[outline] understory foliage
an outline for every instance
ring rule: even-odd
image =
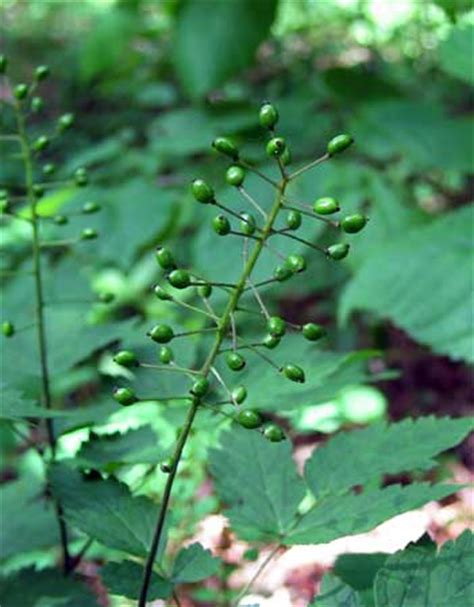
[[[265,101],[254,119],[265,135],[263,164],[250,161],[230,137],[214,137],[212,149],[226,160],[215,158],[217,185],[199,176],[191,182],[190,193],[209,229],[200,241],[196,267],[188,266],[186,253],[165,243],[147,254],[159,270],[159,281],[146,286],[156,302],[167,306],[166,322],[149,323],[149,319],[108,319],[102,308],[114,305],[114,296],[105,290],[89,296],[84,287],[88,264],[82,249],[102,235],[80,221],[101,210],[99,202],[81,199],[64,214],[54,212],[53,189],[85,189],[90,178],[84,166],[57,168],[48,156],[73,125],[73,114],[62,114],[50,134],[38,133],[34,116],[44,108],[38,90],[50,71],[39,65],[30,84],[6,82],[9,88],[7,128],[1,141],[24,172],[22,181],[8,184],[1,196],[4,221],[20,223],[31,252],[19,260],[10,242],[12,267],[4,268],[7,317],[3,319],[5,366],[2,417],[26,448],[25,476],[4,486],[2,500],[8,518],[2,548],[5,562],[0,599],[2,607],[91,606],[99,604],[81,569],[84,560],[96,561],[107,594],[140,606],[161,598],[180,605],[180,593],[190,585],[195,598],[231,606],[244,605],[253,583],[239,589],[228,588],[226,563],[198,542],[189,541],[201,516],[223,511],[235,536],[249,544],[258,574],[291,545],[327,543],[338,538],[369,531],[387,519],[456,493],[460,486],[434,480],[438,455],[461,442],[473,428],[472,419],[425,416],[389,424],[384,421],[336,434],[309,456],[300,475],[294,462],[292,441],[297,430],[285,412],[309,401],[323,402],[345,386],[378,379],[365,366],[377,353],[362,350],[342,354],[323,349],[333,332],[320,318],[288,319],[274,310],[270,292],[304,281],[317,254],[335,273],[340,262],[357,250],[357,234],[364,229],[366,247],[374,221],[361,209],[346,211],[344,202],[325,192],[300,190],[299,182],[327,162],[337,176],[341,154],[350,152],[354,139],[346,133],[332,136],[317,159],[304,164],[291,160],[298,143],[282,137],[277,107]],[[325,578],[312,606],[404,607],[465,606],[473,596],[472,534],[467,532],[438,550],[427,537],[393,555],[344,555]],[[342,296],[341,316],[345,321],[353,308],[376,310],[385,303],[369,296],[372,281],[386,282],[386,292],[413,288],[397,282],[395,262],[410,264],[414,243],[408,238],[390,243],[370,271],[370,260]],[[75,389],[95,380],[98,369],[109,378],[86,406],[69,406],[69,398],[83,404]],[[429,341],[414,304],[399,323]],[[209,501],[196,502],[194,492],[208,471],[214,483]],[[435,222],[414,240],[420,251],[428,250],[438,226]],[[459,342],[449,345],[454,356],[466,357],[467,344],[461,331]],[[462,211],[450,218],[454,240],[465,223]],[[457,251],[443,258],[442,272],[454,271]],[[68,303],[86,300],[88,315],[68,310]],[[28,282],[29,301],[24,306],[23,295],[12,275]],[[412,481],[402,485],[391,477],[408,473]],[[118,242],[116,254],[128,255],[127,242]],[[390,313],[396,319],[401,312],[396,297]],[[432,343],[443,352],[444,342],[438,335]],[[1,57],[2,74],[10,73],[5,57]],[[212,248],[224,238],[225,248]],[[34,556],[41,551],[40,567]]]

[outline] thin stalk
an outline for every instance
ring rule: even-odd
[[[267,218],[267,214],[262,208],[246,190],[243,186],[239,186],[238,190],[245,199],[261,214],[265,221]]]
[[[288,176],[288,181],[292,181],[297,177],[308,170],[324,162],[330,158],[330,155],[326,153],[321,157],[305,165]]]
[[[259,239],[256,243],[243,270],[242,274],[231,295],[221,318],[218,331],[213,345],[201,369],[201,373],[205,378],[209,373],[218,354],[223,341],[227,335],[231,316],[234,312],[244,291],[248,280],[259,258],[265,243],[271,232],[275,221],[282,204],[282,199],[287,184],[287,180],[282,180],[278,187],[273,205]],[[183,451],[191,431],[194,420],[200,405],[200,400],[196,398],[192,401],[174,451],[172,467],[167,479],[152,541],[146,562],[138,603],[138,607],[145,607],[154,563],[162,535],[166,516],[177,470]]]
[[[168,365],[157,365],[149,363],[140,362],[138,366],[145,368],[158,370],[163,371],[177,372],[194,375],[201,375],[200,371],[198,371],[173,365],[174,366]]]
[[[240,600],[244,597],[264,570],[280,549],[281,545],[279,544],[270,552],[261,564],[257,569],[255,573],[246,585],[232,604],[232,607],[238,607]]]
[[[290,205],[285,203],[284,208],[297,211],[304,215],[317,220],[322,221],[335,228],[339,228],[339,223],[326,217],[317,214],[304,209],[310,209],[312,208],[308,205],[294,201],[289,201]],[[291,206],[296,205],[298,206]]]
[[[284,236],[293,240],[297,241],[326,255],[326,249],[318,245],[311,243],[310,242],[285,231],[281,230],[279,231],[273,231],[272,235],[279,235]]]
[[[280,187],[278,183],[272,179],[262,172],[249,162],[239,158],[239,164],[240,164],[244,167],[253,172],[265,181],[270,184],[274,187],[278,189]]]
[[[42,406],[48,410],[52,408],[52,404],[48,366],[48,359],[44,307],[44,299],[42,275],[41,248],[37,210],[37,201],[33,189],[33,166],[31,153],[24,120],[19,103],[15,101],[15,114],[23,159],[27,200],[31,209],[32,241],[33,271],[35,287],[35,296],[36,302],[35,309],[41,376],[41,398]],[[71,558],[68,547],[68,533],[64,517],[64,512],[60,500],[51,495],[58,523],[63,560],[63,569],[65,576],[70,572]],[[45,419],[49,447],[50,445],[52,460],[56,459],[56,441],[52,419]]]

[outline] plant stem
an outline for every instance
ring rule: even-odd
[[[248,280],[258,260],[267,239],[271,234],[275,220],[282,205],[283,196],[288,182],[283,178],[278,186],[277,193],[271,211],[259,237],[244,267],[242,274],[231,295],[227,305],[220,320],[214,343],[201,370],[201,374],[205,377],[210,373],[215,359],[219,353],[221,344],[227,335],[232,316],[238,306],[239,300],[245,289]],[[145,607],[154,563],[163,531],[165,520],[169,505],[172,490],[178,466],[200,404],[200,400],[195,398],[189,409],[180,435],[177,442],[173,456],[173,465],[167,479],[152,542],[145,566],[144,574],[137,607]]]
[[[245,595],[249,590],[266,567],[274,557],[282,546],[279,543],[267,556],[261,564],[257,569],[255,573],[239,594],[238,596],[232,604],[232,607],[238,607],[240,601]]]
[[[297,177],[308,170],[324,162],[330,158],[330,155],[327,153],[321,157],[305,165],[288,176],[288,181],[292,181]]]
[[[15,112],[24,166],[27,199],[31,209],[32,241],[33,271],[35,286],[36,303],[35,310],[41,374],[41,396],[42,406],[47,409],[51,409],[52,402],[51,398],[47,351],[46,333],[44,311],[44,301],[41,258],[41,248],[37,210],[37,202],[33,189],[33,169],[31,153],[22,112],[19,103],[15,102]],[[53,496],[52,497],[58,522],[63,559],[63,569],[65,576],[70,570],[71,559],[68,547],[68,534],[61,502]],[[53,420],[49,418],[45,422],[53,462],[56,456],[56,440],[54,432]]]

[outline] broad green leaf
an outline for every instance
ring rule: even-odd
[[[376,607],[466,607],[474,603],[474,536],[468,529],[457,540],[444,544],[438,554],[418,548],[409,548],[388,557],[383,568],[379,570],[375,580],[375,593]]]
[[[364,590],[368,588],[372,588],[376,574],[384,564],[389,555],[384,553],[353,553],[349,554],[344,554],[338,557],[333,569],[334,573],[343,581],[356,590]]]
[[[214,478],[218,495],[230,508],[228,516],[233,526],[243,538],[252,540],[261,539],[269,540],[276,539],[288,531],[294,519],[298,505],[304,495],[305,490],[302,480],[298,477],[291,455],[291,446],[289,442],[269,443],[259,432],[233,427],[231,431],[224,433],[221,438],[221,448],[212,450],[210,454],[210,470]]]
[[[175,584],[184,583],[191,583],[199,581],[214,575],[220,567],[221,560],[213,556],[210,550],[204,549],[200,543],[194,543],[187,547],[180,550],[174,563],[171,577]]]
[[[120,562],[108,562],[101,570],[101,577],[110,594],[122,596],[132,599],[138,599],[140,591],[143,574],[143,566],[131,561],[124,561]],[[171,595],[173,587],[172,582],[153,572],[151,579],[148,595],[148,600],[153,601],[160,599],[166,599]]]
[[[370,490],[358,495],[352,494],[347,494],[343,496],[332,496],[321,501],[307,513],[298,519],[297,523],[286,536],[283,541],[286,545],[303,544],[316,544],[327,543],[335,539],[364,532],[399,514],[418,508],[429,501],[441,499],[457,491],[460,487],[440,484],[431,486],[427,483],[415,483],[404,487],[397,485],[392,485],[384,489]]]
[[[212,0],[187,0],[182,5],[178,14],[174,44],[175,60],[177,72],[185,89],[191,97],[199,97],[220,84],[251,63],[258,45],[266,36],[274,18],[276,6],[276,0],[261,0],[257,3],[250,0],[228,0],[224,2],[216,2]]]
[[[355,590],[333,575],[329,574],[325,574],[323,578],[320,593],[313,600],[308,607],[365,607],[365,606],[356,590]]]
[[[357,309],[369,310],[382,317],[389,318],[418,341],[431,347],[435,352],[448,355],[457,360],[474,361],[474,350],[472,336],[472,309],[473,305],[472,268],[473,244],[471,230],[473,208],[472,204],[442,217],[430,225],[398,236],[365,263],[343,293],[339,311],[342,322],[346,322],[350,313]]]
[[[362,485],[385,474],[396,474],[417,469],[426,471],[436,465],[435,456],[457,444],[474,428],[474,418],[464,418],[456,419],[429,417],[422,417],[417,420],[406,419],[401,422],[392,424],[378,423],[361,430],[340,433],[325,444],[315,450],[305,464],[305,478],[314,495],[318,498],[343,492],[357,485]]]
[[[97,600],[84,582],[72,577],[64,577],[59,569],[46,569],[38,572],[32,569],[25,569],[20,572],[11,576],[0,579],[0,604],[4,607],[36,607],[40,605],[44,607],[51,607],[55,606],[68,607],[98,607]]]
[[[448,38],[439,47],[438,51],[439,55],[440,65],[443,71],[472,85],[474,84],[474,69],[473,48],[474,26],[470,23],[469,25],[459,26],[453,28]],[[472,8],[472,2],[469,7]]]
[[[113,479],[103,480],[87,480],[80,473],[60,464],[51,467],[50,478],[54,494],[58,496],[64,507],[66,520],[91,537],[109,547],[139,556],[146,555],[150,545],[157,514],[157,505],[145,497],[133,497],[128,488],[123,484]]]

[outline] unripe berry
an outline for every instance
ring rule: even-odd
[[[181,269],[175,269],[169,274],[168,279],[169,283],[174,287],[178,289],[184,289],[188,287],[191,282],[191,278],[189,272],[185,270]]]
[[[28,87],[26,84],[22,83],[17,85],[16,85],[14,89],[14,95],[17,100],[21,100],[25,99],[28,93]]]
[[[12,337],[15,333],[15,328],[13,324],[9,321],[3,321],[2,326],[2,332],[5,337]]]
[[[209,389],[210,385],[207,379],[203,377],[197,380],[193,385],[190,391],[194,396],[201,398],[205,396]]]
[[[269,349],[273,349],[277,347],[280,343],[281,339],[280,338],[273,335],[267,335],[263,340],[263,342],[262,342],[265,347]]]
[[[231,230],[231,226],[229,220],[223,215],[217,215],[212,221],[212,226],[215,232],[219,235],[223,236],[228,234]]]
[[[237,422],[243,427],[247,429],[253,429],[257,428],[261,426],[263,421],[261,416],[258,412],[248,409],[239,411],[235,418]]]
[[[292,364],[286,364],[282,370],[283,374],[289,379],[294,382],[301,383],[305,383],[305,374],[302,368],[296,365]]]
[[[267,154],[271,157],[281,157],[286,149],[286,143],[284,139],[280,137],[275,137],[270,140],[267,144],[266,149]]]
[[[170,347],[166,346],[161,346],[158,357],[160,362],[165,365],[170,364],[174,359],[174,355],[173,351]]]
[[[38,152],[44,151],[48,146],[49,148],[50,141],[48,137],[44,135],[41,136],[40,136],[34,141],[33,145],[33,149]]]
[[[267,329],[272,336],[277,337],[281,337],[285,335],[287,326],[285,321],[282,318],[275,316],[268,318],[267,325]]]
[[[360,232],[364,228],[367,223],[367,217],[359,213],[357,213],[345,217],[341,220],[340,225],[344,232],[353,234]]]
[[[153,327],[148,333],[149,337],[155,342],[164,344],[169,342],[173,339],[174,335],[173,329],[169,325],[163,324],[158,324]]]
[[[307,266],[305,258],[301,255],[297,254],[292,254],[287,257],[285,264],[293,273],[299,273],[305,270]]]
[[[160,465],[160,469],[163,473],[168,474],[172,471],[174,463],[173,457],[169,457],[162,461]]]
[[[153,290],[157,298],[163,301],[168,301],[172,299],[172,296],[164,289],[159,285],[156,285]]]
[[[77,168],[74,174],[74,180],[77,186],[79,187],[83,187],[87,185],[89,181],[87,170],[83,167]]]
[[[285,439],[285,435],[282,429],[278,425],[274,424],[268,424],[264,429],[263,434],[265,438],[272,442],[280,442]]]
[[[81,239],[84,240],[92,240],[98,238],[98,232],[94,229],[90,228],[86,228],[82,230],[81,235]]]
[[[349,244],[344,243],[335,244],[327,247],[326,252],[327,256],[334,260],[338,261],[344,259],[348,255],[350,247]]]
[[[315,201],[313,208],[314,212],[321,215],[327,215],[335,213],[339,211],[340,207],[338,202],[335,198],[331,197],[324,197]]]
[[[277,265],[274,271],[274,278],[279,281],[282,282],[287,280],[293,276],[293,272],[288,266],[284,265]]]
[[[284,151],[280,158],[281,162],[283,166],[287,166],[291,164],[292,158],[291,152],[288,146],[286,146]]]
[[[120,404],[124,406],[128,406],[133,404],[137,402],[138,400],[134,392],[129,388],[116,388],[113,393],[113,398]]]
[[[55,224],[60,225],[64,225],[68,224],[69,221],[67,217],[63,215],[59,214],[55,216],[54,216],[53,220]]]
[[[199,286],[197,290],[200,297],[204,298],[206,299],[210,297],[212,293],[212,286],[209,284],[204,284],[200,286]]]
[[[192,182],[191,189],[192,193],[194,197],[197,201],[205,204],[210,203],[214,200],[214,192],[213,188],[209,185],[202,179],[196,179]]]
[[[243,386],[239,386],[235,388],[234,388],[231,393],[232,399],[235,403],[240,404],[244,402],[247,397],[247,391],[245,387]]]
[[[45,187],[40,184],[33,184],[32,189],[33,193],[36,198],[40,198],[43,196],[45,192]]]
[[[82,207],[82,213],[87,214],[93,214],[99,211],[100,211],[101,208],[99,204],[95,202],[86,202]]]
[[[168,248],[162,246],[158,246],[156,250],[156,259],[161,268],[165,270],[172,270],[177,267],[173,256],[171,252]]]
[[[8,62],[8,61],[5,55],[1,54],[0,55],[0,74],[5,74],[7,70]]]
[[[327,153],[332,156],[341,152],[348,148],[354,141],[354,139],[350,135],[346,134],[340,134],[329,141],[327,148]]]
[[[241,231],[246,235],[250,236],[254,234],[256,230],[256,221],[254,216],[248,213],[241,213],[240,215],[242,219],[240,223]]]
[[[47,163],[42,167],[42,171],[45,176],[50,176],[54,174],[56,170],[56,166],[52,163]]]
[[[243,168],[237,165],[233,165],[228,168],[226,172],[226,182],[230,185],[237,187],[239,187],[243,184],[245,177],[245,172]]]
[[[59,118],[58,123],[58,127],[61,132],[68,130],[73,125],[74,121],[74,114],[70,113],[66,113]]]
[[[236,352],[229,352],[226,356],[226,361],[227,365],[230,369],[234,371],[238,371],[242,370],[245,366],[246,362],[243,356]]]
[[[42,98],[38,96],[36,96],[32,98],[31,103],[31,109],[34,113],[38,113],[42,111],[44,107],[44,102]]]
[[[259,121],[262,127],[272,130],[277,123],[279,118],[277,109],[272,104],[268,102],[264,102],[260,108],[259,117]]]
[[[35,78],[37,81],[41,81],[46,79],[49,76],[50,72],[50,68],[46,65],[39,65],[35,70]]]
[[[302,214],[298,211],[292,210],[287,214],[286,221],[288,228],[293,229],[291,230],[296,230],[301,226],[302,222]]]
[[[126,367],[131,367],[138,366],[138,360],[134,352],[128,350],[124,350],[118,352],[113,358],[114,362],[119,365]]]
[[[322,326],[315,323],[306,323],[302,329],[302,333],[305,338],[310,341],[316,341],[320,339],[325,336],[326,332]]]
[[[107,292],[100,292],[98,296],[99,301],[106,304],[110,303],[115,299],[115,295],[113,293]]]
[[[216,137],[212,143],[212,147],[221,153],[233,159],[234,160],[238,159],[239,152],[236,146],[230,138],[224,137]]]

